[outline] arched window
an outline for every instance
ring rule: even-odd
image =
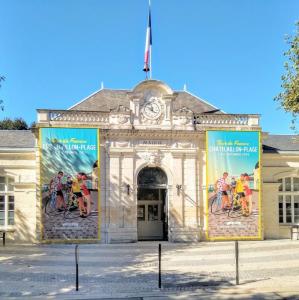
[[[14,225],[14,189],[13,185],[14,181],[13,178],[8,177],[0,176],[0,227],[5,227],[9,226]]]
[[[280,183],[278,191],[279,197],[278,195],[279,205],[279,224],[299,224],[299,177],[286,177],[278,180],[279,184]]]
[[[158,168],[146,167],[142,169],[138,175],[138,186],[141,187],[149,187],[153,186],[158,187],[166,187],[167,185],[167,177],[165,173],[162,169]]]

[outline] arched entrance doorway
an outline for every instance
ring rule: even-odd
[[[146,167],[139,172],[137,180],[138,185],[137,202],[137,224],[138,240],[167,240],[168,229],[167,222],[168,219],[167,214],[167,177],[164,171],[160,168]]]

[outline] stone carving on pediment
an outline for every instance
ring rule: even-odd
[[[152,89],[147,89],[149,90],[145,90],[143,94],[143,97],[145,101],[146,101],[151,98],[154,97],[158,97],[160,98],[162,96],[161,93],[156,90]]]
[[[115,141],[114,145],[116,146],[114,147],[119,147],[123,148],[128,147],[130,146],[130,142],[128,141]]]
[[[174,112],[173,117],[173,124],[177,126],[193,125],[193,113],[190,109],[186,107],[182,107]]]
[[[174,115],[173,118],[173,124],[176,125],[192,125],[193,118],[191,117],[193,116],[183,115]]]
[[[130,119],[130,115],[126,114],[111,114],[110,117],[110,124],[114,124],[115,125],[120,124],[124,124],[129,123]]]
[[[184,114],[193,114],[193,111],[186,107],[183,107],[175,111],[175,113]]]
[[[178,142],[177,144],[178,148],[184,148],[184,149],[188,148],[192,148],[193,144],[190,142]]]
[[[160,166],[162,161],[163,155],[160,151],[152,151],[154,152],[149,152],[141,153],[139,156],[146,162],[147,166],[151,167]]]
[[[122,105],[119,105],[117,109],[114,111],[119,112],[129,112],[130,110],[130,109]]]

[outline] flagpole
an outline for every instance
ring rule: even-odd
[[[143,71],[147,72],[146,73],[146,79],[148,79],[148,74],[150,80],[152,77],[152,72],[151,68],[152,64],[152,42],[151,23],[151,4],[150,0],[149,1],[149,6],[148,19],[148,23],[146,33],[145,49],[144,60],[144,66]]]
[[[152,79],[152,46],[150,43],[150,79]],[[149,0],[149,8],[151,11],[151,0]]]
[[[152,46],[150,46],[150,79],[152,79]]]

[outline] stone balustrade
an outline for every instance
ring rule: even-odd
[[[38,122],[41,126],[50,125],[66,125],[71,126],[76,124],[104,128],[117,128],[114,126],[119,126],[119,128],[132,127],[130,123],[130,116],[131,112],[118,113],[117,118],[115,117],[115,113],[92,111],[61,110],[50,110],[38,109]],[[194,123],[197,128],[217,128],[228,127],[226,128],[235,127],[251,127],[256,128],[260,126],[260,116],[256,114],[199,114],[194,116]],[[179,130],[182,128],[176,128],[178,120],[176,115],[172,115],[172,124],[174,128]],[[138,129],[138,124],[135,124],[135,129]],[[161,124],[157,126],[161,129]],[[193,126],[191,119],[191,127]],[[152,125],[148,128],[151,129]]]
[[[244,126],[249,127],[253,126],[254,127],[259,127],[259,123],[260,116],[256,114],[199,114],[194,116],[194,121],[196,125],[196,127],[228,127],[235,126],[240,127]]]
[[[89,126],[94,126],[109,125],[109,112],[86,111],[66,110],[37,110],[38,114],[38,124],[67,124],[65,123],[73,124],[85,124]]]

